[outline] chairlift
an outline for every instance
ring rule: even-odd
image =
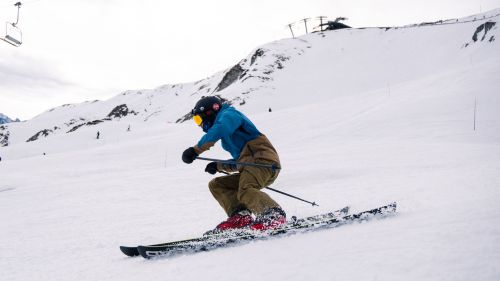
[[[19,11],[21,6],[21,2],[17,2],[17,3],[13,5],[18,7],[17,15],[17,19],[15,23],[6,22],[5,33],[5,37],[1,38],[0,39],[16,47],[19,47],[22,43],[22,33],[20,29],[17,25],[19,21]]]

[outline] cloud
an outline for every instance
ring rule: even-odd
[[[57,89],[76,86],[75,84],[66,80],[59,75],[57,69],[51,67],[49,63],[26,56],[15,55],[7,58],[0,58],[0,89],[6,90],[9,89],[20,89],[36,91],[38,89]]]
[[[61,104],[69,103],[82,102],[91,98],[95,98],[96,93],[101,91],[80,86],[79,84],[72,82],[64,76],[54,64],[49,61],[41,59],[35,59],[29,56],[23,55],[17,53],[0,50],[0,112],[4,113],[11,117],[18,117],[22,119],[28,119],[48,109]]]

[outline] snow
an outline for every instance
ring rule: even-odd
[[[219,73],[200,82],[130,92],[107,101],[60,107],[22,123],[9,124],[11,145],[0,148],[0,259],[2,280],[263,280],[500,280],[500,120],[499,116],[500,56],[498,25],[488,32],[497,40],[472,42],[472,36],[478,26],[486,21],[498,21],[500,9],[485,14],[494,18],[453,24],[385,29],[372,28],[333,31],[274,42],[261,47],[268,52],[249,68],[260,74],[276,60],[275,54],[288,56],[283,69],[275,69],[266,82],[255,78],[236,82],[219,93],[226,98],[245,98],[245,105],[236,104],[277,147],[284,168],[273,187],[318,203],[317,207],[269,192],[290,215],[305,216],[333,210],[349,204],[354,212],[397,201],[399,209],[397,216],[318,232],[264,241],[197,254],[149,261],[126,257],[117,249],[121,245],[150,244],[197,236],[226,217],[208,190],[207,183],[213,177],[203,172],[206,162],[198,161],[186,166],[179,158],[183,150],[196,143],[203,133],[192,122],[176,123],[206,90],[199,87],[205,83],[213,90],[224,74]],[[72,133],[58,132],[33,142],[24,141],[38,131],[81,117],[89,121],[103,118],[113,107],[123,103],[142,113],[82,128]],[[203,156],[224,159],[230,157],[218,146]],[[476,127],[474,131],[474,106],[476,102]],[[97,129],[101,132],[101,139],[95,139]],[[239,95],[252,88],[250,95]],[[243,66],[249,66],[250,54]],[[144,121],[153,112],[159,113]]]

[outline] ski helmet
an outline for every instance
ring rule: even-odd
[[[214,122],[216,117],[222,106],[222,100],[215,96],[208,96],[206,97],[202,97],[196,104],[192,112],[193,118],[196,124],[202,127],[203,131],[206,132],[211,128]]]

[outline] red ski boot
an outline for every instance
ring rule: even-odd
[[[275,229],[285,224],[286,222],[286,214],[280,207],[276,207],[267,210],[261,215],[257,217],[254,223],[249,226],[250,230],[265,231]]]
[[[243,210],[236,213],[231,216],[225,221],[221,222],[220,224],[216,226],[216,228],[205,233],[204,235],[207,235],[219,233],[230,230],[238,229],[246,227],[252,224],[254,221],[250,211],[246,210]]]

